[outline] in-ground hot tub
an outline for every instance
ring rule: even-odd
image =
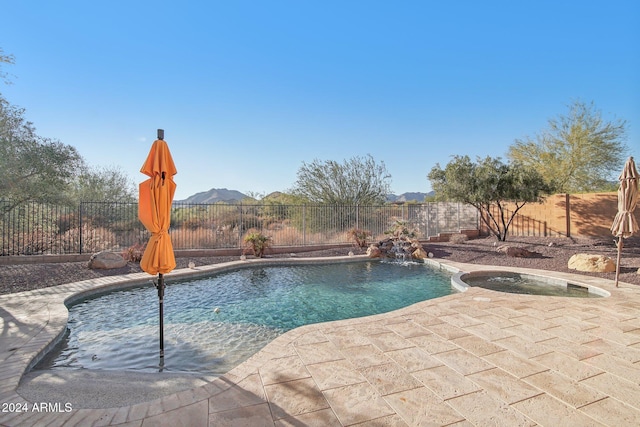
[[[514,272],[494,270],[490,271],[460,272],[453,276],[451,280],[454,287],[463,292],[470,287],[479,287],[495,291],[519,294],[554,296],[586,298],[610,297],[609,292],[600,288],[583,284],[574,283],[558,278]]]

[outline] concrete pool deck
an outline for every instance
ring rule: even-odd
[[[21,380],[37,358],[46,352],[66,329],[67,311],[64,302],[74,296],[151,280],[145,273],[102,278],[15,294],[0,295],[0,426],[97,426],[108,425],[145,426],[418,426],[422,425],[465,426],[479,425],[528,426],[635,426],[640,424],[640,288],[623,282],[617,289],[612,281],[595,277],[528,269],[516,269],[531,274],[557,277],[610,291],[611,297],[586,299],[506,294],[478,288],[423,302],[387,314],[305,326],[283,334],[231,372],[198,386],[127,406],[100,408],[81,408],[67,399],[64,391],[91,382],[97,390],[102,384],[87,371],[87,376],[59,381],[60,394],[49,392],[38,401],[30,401],[18,393]],[[165,276],[168,280],[232,268],[234,263],[199,268],[178,270]],[[441,267],[452,271],[517,270],[508,268],[444,262]],[[109,399],[109,390],[104,390],[103,399]],[[132,399],[136,389],[132,375]]]

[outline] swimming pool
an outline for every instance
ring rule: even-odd
[[[282,333],[302,325],[364,316],[392,311],[417,302],[452,294],[451,275],[421,263],[403,263],[371,261],[346,263],[266,266],[242,268],[204,278],[169,284],[165,292],[164,317],[165,356],[163,370],[171,372],[193,372],[221,375],[244,361]],[[74,368],[159,371],[157,292],[152,286],[117,291],[77,302],[69,308],[68,334],[37,368]]]

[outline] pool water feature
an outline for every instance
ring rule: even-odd
[[[282,333],[302,325],[364,316],[392,311],[418,302],[454,293],[450,275],[421,263],[408,263],[368,261],[346,263],[264,266],[251,266],[207,277],[167,285],[164,304],[164,326],[165,352],[163,372],[195,372],[220,376],[244,361]],[[159,371],[157,293],[153,285],[117,291],[77,302],[69,308],[68,334],[36,369],[76,368],[151,371]]]
[[[598,288],[571,283],[560,279],[506,271],[479,271],[475,272],[458,274],[452,278],[453,285],[461,290],[466,286],[479,287],[495,291],[518,294],[569,297],[582,298],[594,298],[607,296],[608,292]],[[457,280],[458,286],[455,285]]]

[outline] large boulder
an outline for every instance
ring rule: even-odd
[[[103,251],[92,255],[88,263],[88,267],[91,269],[112,269],[121,268],[127,265],[127,261],[119,254],[112,252],[107,251]]]
[[[568,268],[587,272],[616,272],[616,263],[610,258],[602,255],[584,254],[575,254],[568,260]]]

